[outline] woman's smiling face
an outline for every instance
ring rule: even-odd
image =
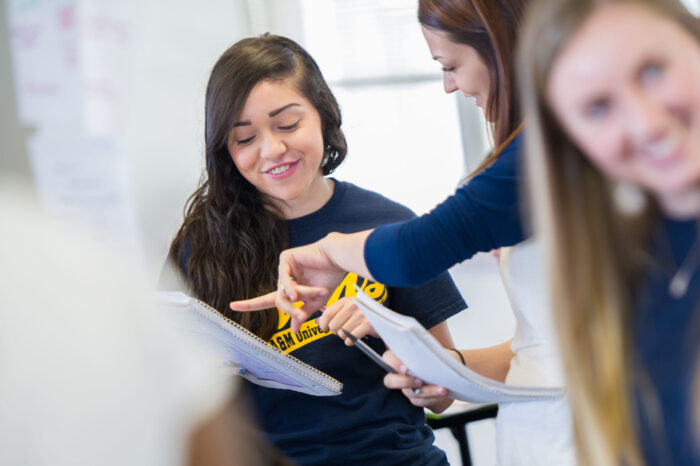
[[[473,97],[477,106],[485,109],[488,102],[490,83],[488,68],[474,47],[465,44],[454,42],[450,39],[448,33],[421,25],[423,34],[433,58],[442,65],[444,86],[445,92],[450,93],[459,90],[467,97]]]
[[[547,85],[547,102],[565,130],[586,156],[610,178],[630,181],[648,190],[660,201],[662,208],[677,205],[679,199],[695,198],[700,190],[700,43],[689,33],[671,20],[644,6],[621,2],[598,7],[565,47],[554,63]]]
[[[228,138],[227,147],[235,165],[243,177],[271,199],[274,204],[281,209],[286,218],[293,218],[310,213],[323,206],[332,193],[330,182],[323,177],[320,167],[324,154],[321,117],[313,104],[300,93],[291,78],[282,80],[263,80],[252,88]]]

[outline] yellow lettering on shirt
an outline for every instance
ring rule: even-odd
[[[290,328],[290,317],[278,309],[279,315],[278,331],[270,338],[269,343],[286,354],[294,351],[308,344],[331,335],[331,332],[323,332],[315,320],[306,321],[302,324],[299,332],[293,333]],[[326,308],[344,297],[356,297],[355,285],[372,298],[381,303],[385,302],[388,296],[388,292],[385,285],[367,280],[352,273],[348,273],[340,284],[334,291],[326,303]],[[298,302],[294,306],[301,307],[302,303]]]

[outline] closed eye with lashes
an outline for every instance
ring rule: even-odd
[[[251,142],[252,142],[255,137],[256,136],[251,136],[251,137],[240,140],[238,140],[235,142],[239,145],[245,145]]]
[[[280,126],[278,127],[280,130],[287,131],[295,129],[299,124],[299,121],[298,121],[294,123],[293,124],[284,126]]]

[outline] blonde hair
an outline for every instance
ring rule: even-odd
[[[574,422],[574,431],[579,459],[582,464],[600,466],[622,464],[631,466],[643,464],[635,426],[633,387],[641,378],[632,372],[630,330],[633,319],[634,293],[643,271],[650,263],[645,253],[651,227],[658,219],[658,209],[650,199],[645,212],[633,218],[621,216],[613,207],[610,182],[588,160],[567,136],[547,105],[546,88],[549,72],[561,50],[598,6],[613,3],[629,3],[651,8],[678,23],[700,40],[698,21],[676,0],[539,0],[532,7],[527,17],[521,39],[519,70],[522,104],[528,127],[525,137],[530,198],[538,231],[547,245],[556,322],[565,365]]]

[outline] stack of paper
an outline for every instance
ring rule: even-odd
[[[354,300],[387,346],[391,349],[409,370],[409,374],[419,378],[428,383],[446,387],[454,398],[475,403],[494,403],[516,401],[523,401],[562,397],[564,391],[560,388],[547,388],[509,385],[489,379],[476,373],[456,360],[415,318],[399,314],[385,307],[369,297],[358,288]]]

